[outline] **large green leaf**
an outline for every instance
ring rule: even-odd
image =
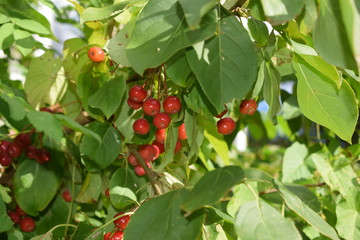
[[[263,95],[265,100],[268,104],[269,106],[268,115],[269,119],[272,119],[274,123],[276,121],[274,118],[281,109],[280,96],[280,85],[281,77],[279,71],[274,67],[272,63],[268,62],[265,63],[264,74],[264,78]]]
[[[249,91],[253,85],[256,79],[257,67],[257,58],[253,44],[250,40],[248,34],[236,17],[231,16],[220,19],[219,28],[219,34],[213,39],[203,44],[197,44],[194,50],[187,52],[187,57],[189,65],[199,82],[204,92],[212,104],[219,113],[223,110],[224,103],[228,102],[234,98],[242,99]]]
[[[214,34],[216,29],[216,11],[209,12],[203,19],[201,23],[201,28],[194,30],[189,29],[187,25],[181,8],[177,0],[170,0],[166,1],[160,0],[150,0],[143,9],[139,15],[126,49],[126,55],[132,66],[138,73],[142,74],[145,69],[158,66],[163,63],[174,54],[181,49],[208,38]]]
[[[50,101],[50,100],[58,97],[54,95],[60,94],[65,86],[66,82],[64,78],[57,78],[57,74],[61,67],[61,61],[59,58],[55,58],[54,54],[49,51],[39,57],[33,58],[30,63],[29,70],[27,75],[24,87],[27,98],[30,104],[34,107],[41,107],[47,103],[52,105],[56,103],[56,100]],[[58,91],[51,93],[53,87],[59,90]]]
[[[339,234],[339,236],[345,239],[360,239],[360,215],[358,210],[349,205],[346,201],[343,201],[336,205],[336,218],[337,216],[336,228]]]
[[[197,237],[200,233],[202,224],[204,220],[204,215],[200,215],[195,217],[190,220],[185,219],[181,214],[180,205],[186,192],[185,188],[177,191],[172,191],[144,202],[131,218],[125,232],[124,239],[131,240],[171,240],[169,239],[184,240],[197,239]]]
[[[82,203],[91,203],[96,202],[101,192],[101,177],[99,173],[93,173],[89,172],[86,176],[86,177],[79,192],[79,193],[76,198],[76,201]]]
[[[300,198],[293,193],[278,181],[274,179],[274,184],[275,188],[279,191],[283,198],[287,206],[311,225],[324,235],[332,239],[336,240],[340,240],[335,230],[324,220],[308,206],[300,200]]]
[[[182,207],[188,211],[192,211],[202,207],[205,205],[216,203],[230,188],[239,183],[244,179],[244,173],[241,167],[235,166],[225,166],[227,167],[219,168],[207,173],[204,177],[199,180],[194,187],[185,197]]]
[[[91,21],[96,21],[106,19],[111,17],[115,17],[117,15],[122,12],[123,8],[131,1],[121,1],[101,8],[97,8],[91,7],[87,8],[83,11],[81,15],[81,19],[80,23],[83,24],[84,22]]]
[[[111,202],[115,208],[121,209],[126,207],[127,206],[136,202],[137,198],[134,192],[136,191],[136,186],[133,177],[129,172],[127,169],[121,168],[120,168],[112,175],[110,183],[110,198]]]
[[[236,213],[237,213],[241,205],[245,204],[244,203],[256,200],[252,192],[246,184],[239,184],[233,188],[233,195],[232,197],[227,205],[227,210],[228,214],[234,218],[236,217]],[[248,183],[254,190],[257,189],[257,182],[251,182],[249,183]]]
[[[126,89],[126,83],[124,77],[118,76],[107,82],[98,90],[88,98],[88,104],[93,107],[101,110],[107,118],[110,118],[115,112],[118,108],[121,102],[124,93]]]
[[[11,46],[14,42],[14,38],[13,34],[14,30],[14,24],[10,23],[5,23],[0,26],[0,49],[5,49]]]
[[[189,82],[188,80],[190,80],[189,75],[191,74],[191,70],[189,66],[188,65],[185,53],[185,50],[181,50],[169,59],[166,63],[166,72],[172,82],[173,82],[179,86],[184,87],[184,88],[188,86]]]
[[[80,74],[82,68],[89,59],[85,50],[85,49],[81,51],[82,48],[86,47],[86,43],[83,39],[77,38],[71,38],[73,39],[69,39],[64,42],[63,55],[64,55],[63,66],[65,70],[65,74],[69,81],[70,80],[76,82],[79,74]]]
[[[215,6],[215,4],[219,2],[218,0],[199,0],[195,1],[189,0],[179,0],[179,2],[184,11],[186,20],[189,26],[193,29],[199,27],[200,22],[203,16]]]
[[[297,142],[294,142],[290,147],[286,149],[283,160],[282,171],[282,182],[285,183],[292,183],[296,181],[308,179],[311,179],[312,177],[313,176],[308,168],[305,163],[305,160],[308,154],[308,150],[304,144],[301,144]]]
[[[292,222],[281,215],[279,211],[278,211],[270,205],[263,201],[255,201],[244,202],[240,207],[237,213],[235,221],[235,230],[238,235],[238,239],[245,240],[287,240],[289,239],[299,240],[303,239]]]
[[[16,201],[23,210],[27,213],[34,216],[38,215],[38,213],[46,208],[55,195],[59,186],[59,181],[54,171],[43,164],[40,164],[33,160],[26,160],[20,164],[17,169],[14,176],[14,185],[15,197]]]
[[[348,142],[351,142],[351,138],[355,128],[359,114],[355,95],[348,83],[344,79],[339,89],[333,79],[328,76],[323,74],[323,71],[330,72],[325,68],[319,69],[314,67],[310,62],[317,58],[320,62],[320,57],[313,56],[297,55],[292,58],[294,59],[293,64],[298,80],[297,92],[300,109],[306,117],[313,121],[330,129],[340,137]]]
[[[63,135],[62,128],[60,121],[53,115],[47,112],[39,111],[30,111],[27,113],[27,117],[29,121],[38,131],[42,131],[47,135],[55,140],[55,141],[60,142]]]
[[[82,138],[80,146],[80,150],[83,158],[86,169],[93,171],[103,169],[111,164],[115,160],[119,153],[120,149],[120,140],[119,135],[115,128],[110,125],[97,122],[89,124],[88,128],[96,133],[100,135],[101,143],[92,137],[86,135]]]
[[[29,55],[33,50],[34,49],[35,41],[31,33],[30,33],[26,31],[16,29],[14,32],[14,36],[17,49],[25,56]]]
[[[9,107],[10,113],[11,118],[16,121],[20,121],[21,120],[26,116],[26,112],[24,106],[25,105],[24,102],[25,102],[22,98],[18,97],[15,96],[11,97],[5,94],[1,94],[0,96],[3,100],[7,102]]]
[[[265,15],[270,23],[274,25],[279,25],[291,20],[301,13],[301,11],[304,5],[304,1],[302,0],[294,0],[290,1],[286,0],[261,0],[263,7],[263,8]]]
[[[317,20],[313,33],[314,42],[315,48],[320,55],[328,62],[335,65],[340,67],[354,70],[357,69],[356,63],[353,55],[351,49],[349,38],[353,36],[348,36],[341,17],[342,15],[341,13],[339,1],[335,0],[320,0],[320,14]],[[349,30],[353,32],[353,29]],[[345,17],[348,13],[347,11]]]

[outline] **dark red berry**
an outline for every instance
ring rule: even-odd
[[[123,238],[123,236],[124,232],[120,230],[119,230],[115,232],[114,232],[112,236],[111,235],[110,240],[122,240]]]
[[[234,130],[236,126],[236,124],[233,119],[229,118],[222,118],[224,119],[220,119],[217,123],[217,128],[219,133],[225,135],[231,134]]]
[[[164,128],[162,129],[156,129],[155,136],[157,142],[164,144],[166,136],[166,129]]]
[[[109,232],[105,234],[103,240],[110,240],[110,238],[111,232]]]
[[[116,227],[117,228],[121,230],[125,230],[126,226],[127,226],[130,219],[130,216],[128,215],[126,215],[120,218],[115,220],[114,223]],[[122,215],[125,213],[123,212],[119,213],[114,216],[114,218],[120,215]]]
[[[138,164],[137,160],[135,156],[136,155],[130,154],[127,159],[129,164],[133,166],[139,165]]]
[[[37,149],[35,161],[36,160],[38,163],[43,164],[49,161],[51,157],[50,152],[47,150],[43,148],[39,149]]]
[[[239,109],[242,114],[248,115],[252,115],[256,112],[257,108],[257,104],[255,100],[251,99],[249,100],[243,100],[240,105],[240,107]]]
[[[137,119],[133,124],[133,128],[134,132],[138,133],[136,134],[146,135],[149,131],[150,130],[150,126],[147,120],[143,118],[139,118],[141,119]]]
[[[20,222],[21,216],[17,213],[13,211],[9,211],[8,214],[8,215],[14,223],[14,224],[18,224]]]
[[[31,143],[31,133],[22,133],[18,135],[17,135],[14,141],[14,142],[22,148],[24,149],[30,145]]]
[[[110,198],[110,190],[111,189],[107,188],[104,193],[106,197],[106,198]]]
[[[101,62],[105,60],[105,54],[102,48],[98,47],[91,47],[88,52],[88,57],[94,62]]]
[[[152,145],[157,148],[159,149],[159,154],[163,153],[165,151],[164,144],[160,143],[159,142],[155,140],[156,141],[153,141]]]
[[[33,219],[29,217],[25,217],[21,219],[19,224],[21,231],[26,232],[32,232],[35,228],[35,223]]]
[[[5,151],[3,152],[7,151],[8,146],[12,143],[11,142],[6,140],[2,140],[4,141],[1,141],[0,146],[0,151]]]
[[[35,159],[37,155],[37,150],[38,150],[35,146],[31,145],[27,147],[26,150],[26,156],[30,159]]]
[[[147,95],[147,94],[146,90],[143,87],[136,85],[132,87],[129,92],[129,99],[130,99],[135,102],[143,102],[145,99]]]
[[[160,110],[161,106],[159,101],[155,99],[147,99],[143,104],[143,109],[144,113],[150,116],[153,116],[160,112]]]
[[[15,212],[22,216],[26,216],[28,214],[26,213],[17,205],[15,209]]]
[[[140,149],[139,147],[138,151],[140,155],[146,162],[153,161],[156,155],[156,150],[153,145],[147,144],[140,146]]]
[[[165,112],[171,114],[173,114],[179,112],[181,108],[181,103],[179,99],[175,96],[170,96],[166,97],[163,103],[163,107]]]
[[[178,139],[183,140],[187,139],[186,131],[185,126],[185,124],[183,123],[179,126],[178,131]]]
[[[139,165],[138,165],[134,167],[135,174],[139,176],[142,176],[146,174],[145,170]],[[150,169],[151,167],[151,166],[149,162],[147,162],[147,165]]]
[[[128,103],[129,107],[135,110],[136,110],[142,107],[143,103],[141,102],[136,102],[132,101],[129,97],[127,100],[127,105]]]
[[[160,154],[160,150],[158,146],[154,144],[151,145],[154,147],[156,154],[152,160],[153,161],[154,161],[158,158]]]
[[[176,153],[180,151],[182,147],[182,145],[180,141],[178,140],[176,144],[174,152]]]
[[[10,157],[14,158],[20,156],[22,152],[22,149],[19,145],[14,142],[12,142],[12,144],[11,142],[7,148],[7,151],[10,156]]]
[[[12,158],[7,152],[0,152],[0,165],[4,167],[10,166],[12,162],[13,159]]]
[[[171,121],[171,117],[167,114],[162,112],[157,114],[156,114],[153,119],[153,123],[156,128],[160,129],[167,128],[169,125]]]
[[[62,192],[62,196],[63,200],[67,202],[71,202],[72,201],[72,197],[69,191],[67,189]]]

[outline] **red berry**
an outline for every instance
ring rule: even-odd
[[[174,152],[176,153],[180,151],[182,146],[181,142],[178,140],[176,144]]]
[[[248,115],[252,115],[256,112],[257,108],[257,104],[255,100],[251,99],[249,100],[243,100],[240,105],[240,107],[239,109],[242,114]]]
[[[153,161],[156,155],[156,150],[154,146],[149,144],[146,144],[139,147],[138,151],[140,155],[146,162]]]
[[[26,156],[30,159],[35,159],[37,155],[37,148],[35,146],[31,145],[27,147],[26,150]]]
[[[153,116],[160,112],[160,110],[161,106],[159,101],[155,99],[147,99],[143,104],[143,109],[144,113],[150,116]]]
[[[21,231],[26,232],[32,232],[35,228],[35,223],[33,219],[29,217],[25,217],[21,219],[19,224],[20,226]]]
[[[26,216],[27,214],[17,205],[15,209],[15,212],[20,215],[22,216]]]
[[[105,60],[105,54],[102,48],[98,47],[91,47],[88,52],[88,57],[94,62],[101,62]]]
[[[72,201],[72,197],[69,191],[67,189],[62,192],[62,196],[63,200],[67,202],[71,202]]]
[[[130,154],[127,159],[129,164],[133,166],[139,165],[138,164],[137,160],[135,156],[136,155]]]
[[[35,159],[38,163],[43,164],[49,161],[51,156],[50,157],[50,152],[47,150],[43,148],[39,149],[37,149],[36,155]]]
[[[233,119],[229,118],[222,118],[224,119],[220,119],[217,123],[217,128],[219,133],[225,135],[231,134],[234,130],[236,126],[236,124]]]
[[[128,103],[129,107],[135,110],[136,110],[142,107],[143,103],[141,102],[136,102],[132,101],[129,97],[127,100],[127,105]]]
[[[116,227],[117,228],[121,230],[125,230],[126,226],[127,226],[130,219],[130,216],[128,215],[126,215],[120,218],[115,220],[114,223]],[[114,218],[120,215],[122,215],[125,213],[123,212],[119,213],[114,216]]]
[[[22,148],[24,148],[28,147],[31,143],[31,133],[22,133],[18,135],[17,135],[14,141],[14,142]]]
[[[109,232],[105,234],[103,240],[110,240],[110,238],[111,232]]]
[[[156,141],[153,141],[152,145],[157,148],[158,148],[160,152],[158,153],[160,154],[164,152],[165,151],[164,146],[164,144],[160,143],[159,142],[155,140]]]
[[[39,109],[41,111],[50,113],[54,113],[54,111],[47,107],[43,107]]]
[[[20,222],[21,216],[17,213],[13,211],[9,211],[8,214],[8,215],[14,223],[14,224],[18,224]]]
[[[7,151],[8,146],[12,143],[9,141],[3,140],[2,142],[1,140],[0,147],[0,151],[5,151],[3,152]]]
[[[185,126],[185,124],[183,123],[179,126],[178,131],[178,139],[183,140],[187,139],[186,131]]]
[[[134,167],[135,174],[139,176],[142,176],[146,174],[145,170],[139,165],[138,165]],[[151,166],[149,162],[147,162],[147,165],[150,169],[151,167]]]
[[[156,128],[160,129],[167,128],[169,125],[171,121],[171,117],[167,114],[162,112],[157,114],[156,114],[153,119],[153,123]]]
[[[179,112],[181,108],[181,103],[179,99],[175,96],[170,96],[166,97],[163,103],[163,107],[165,112],[171,114],[173,114]]]
[[[164,128],[160,129],[156,129],[155,134],[156,141],[160,143],[164,144],[166,136],[166,129]]]
[[[22,151],[22,149],[19,145],[14,142],[12,142],[12,144],[11,142],[7,148],[7,151],[10,156],[10,157],[14,158],[20,156]]]
[[[104,195],[108,198],[110,198],[110,192],[109,188],[107,188],[104,193],[106,194]]]
[[[146,90],[143,87],[136,85],[132,87],[129,92],[129,99],[130,99],[135,102],[143,102],[145,99],[147,95],[147,94]]]
[[[12,158],[7,152],[0,152],[0,165],[4,167],[10,166],[12,162],[13,159]]]
[[[137,119],[133,124],[133,128],[134,132],[139,133],[137,134],[145,135],[149,132],[150,128],[150,126],[147,120],[143,118],[139,118],[141,119]]]
[[[159,157],[160,153],[160,149],[157,145],[153,144],[152,145],[154,148],[156,152],[156,154],[152,160],[153,161],[154,161]]]
[[[123,233],[124,235],[123,231],[119,230],[115,232],[114,232],[112,236],[111,235],[110,240],[122,240],[123,238]]]

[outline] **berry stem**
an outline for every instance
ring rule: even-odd
[[[74,196],[75,180],[75,169],[76,167],[74,163],[73,162],[72,173],[72,181],[71,196]],[[73,204],[74,198],[72,197],[71,199],[69,213],[68,211],[67,219],[66,223],[69,224],[70,222],[70,221],[72,214]],[[68,228],[70,226],[66,226],[64,233],[65,238],[67,236]]]

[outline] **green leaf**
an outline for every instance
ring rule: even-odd
[[[127,57],[135,71],[142,74],[145,69],[158,66],[163,63],[179,50],[206,39],[213,35],[216,29],[216,11],[212,11],[204,17],[201,23],[201,28],[194,30],[189,29],[186,24],[182,11],[177,0],[170,0],[166,1],[160,0],[150,0],[145,6],[138,17],[133,31],[126,49],[126,53]]]
[[[274,208],[270,205],[263,201],[258,202],[255,200],[253,201],[246,202],[241,205],[237,213],[235,221],[235,230],[238,235],[238,239],[247,240],[271,240],[275,239],[280,240],[286,240],[291,239],[298,240],[303,239],[299,233],[293,223],[289,220],[285,218]]]
[[[244,179],[244,173],[241,167],[233,166],[227,166],[225,167],[216,169],[206,174],[197,182],[192,190],[186,195],[182,206],[185,210],[189,211],[193,211],[206,205],[212,204],[217,202],[231,187],[239,183]]]
[[[159,167],[157,168],[161,170],[174,160],[174,152],[178,138],[178,128],[172,125],[166,129],[166,139],[164,144],[165,152],[163,156],[163,161]]]
[[[26,56],[31,53],[34,47],[35,43],[35,41],[33,37],[29,32],[21,30],[16,29],[14,32],[14,36],[17,49],[24,55],[22,56]]]
[[[200,0],[196,1],[188,0],[179,0],[180,5],[183,9],[187,23],[191,29],[193,29],[198,28],[202,18],[203,18],[205,14],[211,10],[219,1],[217,0]]]
[[[23,240],[24,238],[24,237],[21,231],[14,228],[12,229],[11,230],[7,232],[8,236],[8,240]]]
[[[86,176],[82,186],[78,195],[76,198],[76,201],[82,203],[92,203],[98,200],[98,198],[101,192],[101,177],[99,173],[93,173],[89,172]]]
[[[346,201],[343,201],[336,205],[336,218],[337,216],[336,228],[338,232],[340,237],[344,239],[360,239],[360,215],[358,210],[349,205]]]
[[[11,23],[6,23],[0,26],[0,49],[5,49],[11,46],[14,42],[14,38],[13,34],[14,30],[14,25]]]
[[[275,178],[274,183],[275,188],[279,191],[283,198],[287,206],[311,225],[324,235],[332,239],[336,240],[340,240],[335,231],[330,225],[317,214],[308,206],[301,201],[299,197],[294,194],[278,181]]]
[[[93,107],[100,109],[104,113],[107,118],[110,118],[115,112],[118,108],[121,102],[124,93],[126,89],[125,78],[119,76],[107,82],[98,90],[94,94],[90,96],[88,100],[88,104]]]
[[[116,3],[100,8],[89,7],[84,10],[81,15],[80,24],[82,24],[85,22],[92,21],[96,21],[106,19],[112,17],[114,17],[123,11],[123,8],[131,1],[122,1],[117,3]]]
[[[253,194],[249,188],[244,184],[239,184],[233,188],[233,195],[227,205],[227,212],[234,218],[235,218],[240,206],[247,202],[251,201],[256,200]],[[257,189],[258,182],[252,182],[248,183],[252,188]]]
[[[0,228],[0,233],[3,232],[7,231],[12,228],[12,227],[14,224],[11,220],[7,213],[6,208],[6,207],[3,200],[2,195],[0,195],[0,223],[1,221]]]
[[[293,64],[298,80],[297,92],[300,109],[306,117],[315,122],[328,128],[344,140],[351,143],[351,138],[357,122],[358,116],[358,110],[355,95],[348,83],[344,79],[339,90],[335,83],[335,82],[326,75],[324,75],[322,69],[318,69],[313,66],[307,61],[308,57],[303,55],[293,55]],[[321,58],[317,57],[311,56],[311,58]]]
[[[191,70],[189,66],[188,65],[185,53],[185,50],[181,50],[169,59],[166,63],[166,72],[171,81],[178,85],[179,86],[184,87],[184,88],[188,86],[189,82],[188,80],[190,79],[189,76],[191,72]]]
[[[136,203],[137,199],[137,198],[134,192],[136,192],[136,186],[134,180],[132,176],[127,169],[121,168],[120,167],[112,176],[110,182],[110,198],[111,202],[115,208],[120,209],[124,208],[131,204]]]
[[[10,190],[9,188],[5,187],[0,184],[0,195],[3,201],[7,204],[11,202],[12,200],[9,194]]]
[[[40,164],[33,160],[26,160],[20,164],[17,169],[14,176],[14,187],[15,197],[16,201],[23,210],[27,213],[33,216],[37,216],[39,212],[44,210],[48,205],[55,195],[59,186],[59,181],[54,171],[46,166],[46,164]]]
[[[82,139],[80,145],[80,151],[85,164],[86,169],[91,171],[103,169],[110,165],[116,158],[119,154],[121,142],[120,143],[119,135],[115,128],[107,124],[103,124],[98,122],[94,122],[88,125],[89,130],[93,131],[101,136],[101,143],[92,137],[85,135]]]
[[[7,16],[2,14],[1,12],[0,14],[0,24],[2,24],[10,22],[10,20]]]
[[[185,240],[196,239],[200,233],[202,224],[204,220],[204,215],[200,215],[190,219],[185,219],[181,214],[180,205],[186,192],[185,188],[177,191],[172,191],[144,202],[136,211],[134,215],[133,214],[125,231],[124,239],[131,240],[171,240],[169,239]]]
[[[290,147],[286,149],[283,160],[282,171],[282,182],[285,183],[293,183],[300,180],[311,179],[313,176],[309,169],[308,168],[305,163],[305,160],[308,154],[308,150],[306,146],[297,142],[294,142]]]
[[[2,94],[0,97],[5,101],[7,102],[9,107],[10,113],[10,117],[16,121],[20,121],[21,120],[26,116],[26,112],[24,106],[25,104],[23,99],[15,96],[11,97],[5,94]]]
[[[222,112],[224,104],[235,98],[242,99],[249,91],[253,85],[256,79],[257,67],[257,58],[253,44],[250,40],[248,34],[236,17],[230,16],[220,20],[219,29],[220,34],[216,37],[204,44],[202,43],[194,46],[195,49],[187,52],[187,57],[189,65],[195,75],[208,99],[218,112]]]
[[[315,26],[313,33],[314,44],[315,48],[321,57],[322,57],[328,62],[342,68],[351,69],[355,70],[357,68],[354,56],[352,53],[350,44],[349,37],[346,32],[343,22],[341,18],[341,14],[340,5],[338,1],[334,0],[320,0],[320,13]],[[348,12],[345,14],[349,14]]]
[[[29,70],[28,75],[27,73],[24,89],[27,96],[27,99],[33,107],[39,107],[45,105],[46,102],[52,105],[56,103],[56,100],[50,101],[51,96],[53,98],[58,94],[51,93],[51,90],[59,85],[65,86],[66,82],[65,79],[57,78],[57,74],[61,67],[61,61],[59,58],[55,58],[53,52],[48,51],[40,57],[32,58],[30,63]],[[60,93],[59,91],[56,92]]]
[[[27,117],[29,121],[38,131],[42,131],[47,135],[55,140],[55,141],[60,142],[63,135],[61,124],[59,120],[53,115],[47,112],[39,111],[30,111],[27,113]]]
[[[279,72],[270,62],[266,62],[265,64],[264,73],[264,82],[263,93],[265,101],[267,102],[269,106],[268,115],[269,119],[276,123],[276,119],[274,119],[277,114],[281,109],[280,98],[280,85],[281,77]]]
[[[37,21],[32,19],[29,19],[23,15],[14,17],[10,17],[11,21],[16,25],[19,26],[19,27],[32,32],[35,33],[46,35],[50,35],[52,33],[47,28]]]
[[[66,77],[70,80],[76,82],[79,75],[85,63],[89,61],[89,59],[85,50],[82,51],[80,50],[86,46],[86,42],[82,39],[78,38],[72,38],[74,39],[69,39],[64,42],[63,55],[64,55],[63,66],[65,70]]]
[[[248,27],[250,31],[251,36],[254,40],[259,46],[263,47],[267,44],[269,37],[269,31],[265,23],[254,18],[250,18],[248,21]]]
[[[266,16],[268,21],[273,25],[279,25],[291,20],[301,13],[301,11],[304,5],[304,1],[302,0],[294,0],[290,1],[284,0],[261,0],[261,1],[265,15]]]

